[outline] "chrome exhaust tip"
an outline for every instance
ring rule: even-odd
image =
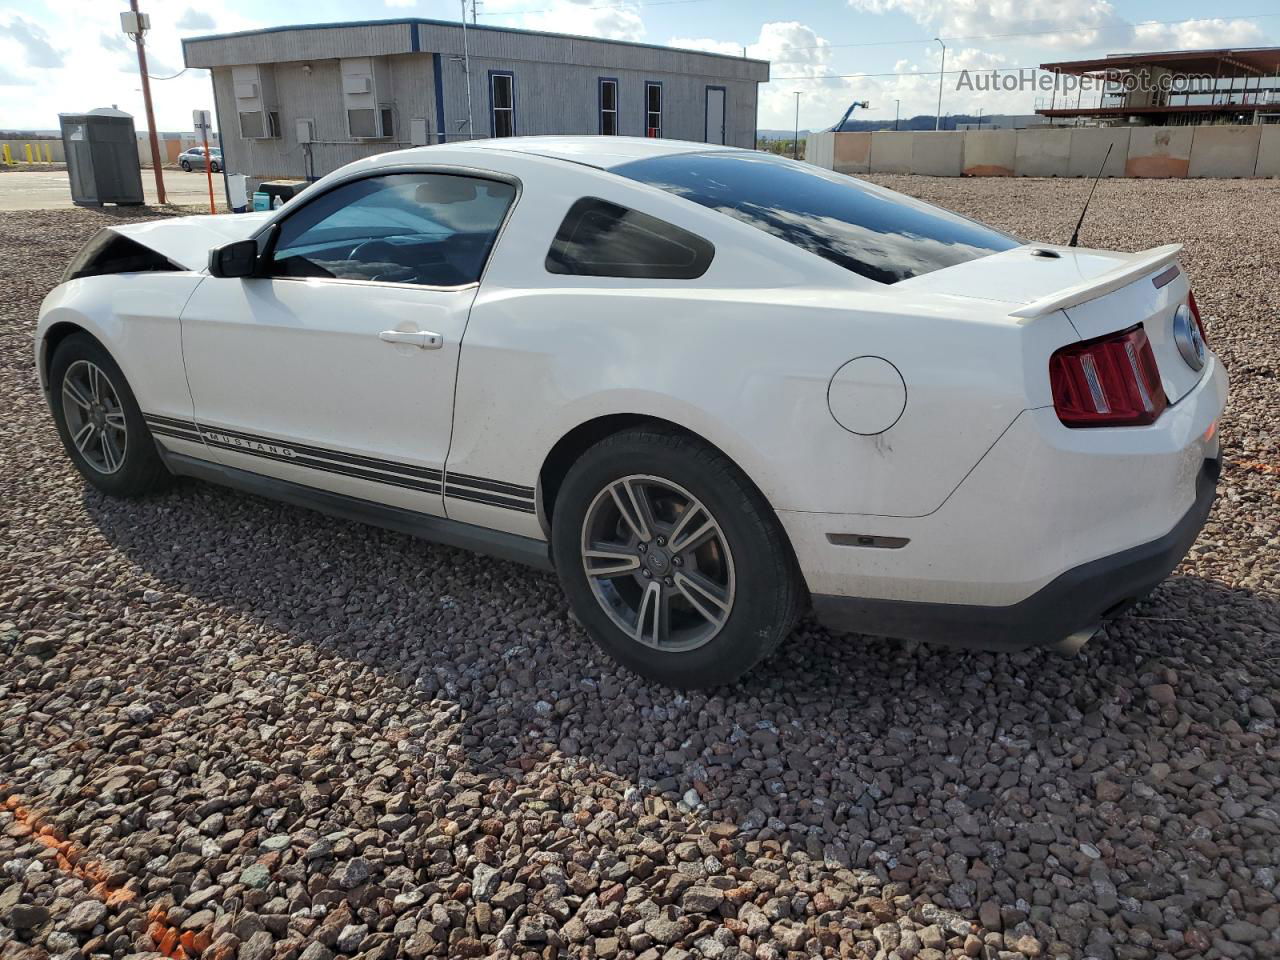
[[[1062,656],[1074,656],[1098,633],[1103,624],[1099,623],[1075,632],[1051,645],[1050,649]]]

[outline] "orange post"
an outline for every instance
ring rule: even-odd
[[[209,149],[208,138],[208,130],[207,126],[202,126],[202,135],[208,185],[210,209],[210,214],[216,214],[216,207],[214,197],[212,177],[212,161]]]

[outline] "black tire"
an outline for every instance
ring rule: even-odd
[[[191,167],[188,161],[184,160],[180,162],[181,169],[186,172],[191,172]]]
[[[210,169],[212,173],[219,173],[221,169],[219,164],[215,161],[210,164]]]
[[[173,479],[157,452],[155,442],[144,421],[139,406],[120,368],[101,344],[88,334],[78,333],[67,337],[57,347],[50,366],[51,404],[58,433],[69,456],[78,470],[91,485],[111,496],[129,498],[142,496],[163,489]],[[69,429],[68,399],[63,389],[68,373],[81,360],[93,365],[105,375],[118,402],[126,430],[123,445],[123,453],[118,468],[108,473],[88,459],[76,446]]]
[[[723,454],[698,439],[657,425],[627,430],[604,439],[585,452],[567,473],[556,498],[552,521],[553,552],[561,581],[577,616],[594,640],[613,658],[647,679],[676,688],[708,688],[736,681],[771,654],[795,626],[807,597],[790,546],[772,508],[747,477]],[[675,485],[696,499],[717,525],[729,557],[732,602],[716,633],[690,650],[661,649],[661,643],[646,645],[627,633],[606,610],[584,568],[584,541],[594,540],[585,526],[595,504],[602,502],[610,485],[637,474]],[[639,570],[608,581],[631,591],[647,589]],[[672,603],[685,605],[685,623],[691,620],[688,603],[672,592]],[[677,612],[669,620],[671,626],[681,614]],[[667,556],[662,565],[676,562]]]

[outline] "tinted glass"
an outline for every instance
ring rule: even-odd
[[[602,81],[601,88],[602,110],[611,111],[616,110],[616,84],[611,81]]]
[[[692,279],[704,274],[714,256],[714,246],[703,238],[651,216],[596,198],[583,198],[575,203],[563,221],[546,259],[546,270],[556,274],[637,278]]]
[[[1021,245],[1018,240],[951,212],[811,165],[756,153],[716,152],[655,157],[613,167],[611,172],[658,187],[745,222],[863,276],[884,283],[891,283]]]
[[[397,174],[359,180],[334,189],[309,202],[282,223],[272,256],[272,274],[287,277],[326,277],[450,287],[477,281],[515,191],[511,185],[482,179],[436,174]]]

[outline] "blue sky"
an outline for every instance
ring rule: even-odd
[[[866,119],[892,119],[897,100],[903,116],[934,113],[938,96],[939,36],[947,43],[947,70],[1004,69],[1120,51],[1280,44],[1280,7],[1272,0],[1224,0],[1213,8],[1186,0],[832,0],[480,0],[479,22],[742,53],[771,60],[775,79],[761,89],[760,127],[790,128],[799,90],[801,127],[830,127],[853,98],[872,102]],[[101,0],[0,0],[0,128],[56,128],[56,114],[113,104],[143,118],[133,48],[119,31],[119,13],[128,3]],[[142,0],[154,23],[148,46],[152,76],[168,76],[182,70],[180,37],[290,23],[416,16],[456,20],[461,4],[453,0],[309,0],[304,18],[297,5],[253,0],[187,4],[184,0]],[[160,129],[188,130],[193,107],[212,107],[207,73],[193,70],[153,84]],[[959,75],[951,72],[944,81],[943,112],[1032,113],[1036,92],[986,93],[957,89]]]

